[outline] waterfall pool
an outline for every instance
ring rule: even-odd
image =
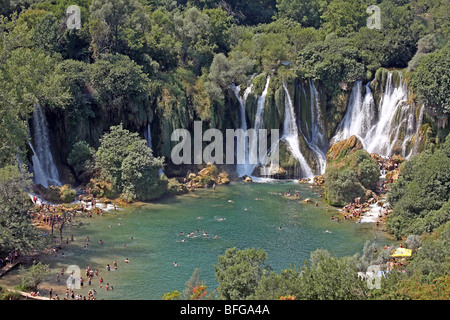
[[[278,273],[293,263],[300,268],[313,250],[323,248],[340,257],[361,253],[365,242],[376,238],[379,245],[390,244],[384,233],[372,223],[357,223],[343,220],[339,223],[329,218],[338,214],[338,209],[330,206],[327,212],[325,201],[312,189],[310,184],[301,184],[291,181],[268,182],[247,184],[234,182],[227,186],[220,186],[214,191],[210,188],[175,197],[166,198],[153,203],[108,211],[102,216],[95,215],[91,218],[76,218],[85,223],[84,227],[68,229],[64,236],[69,242],[56,256],[46,255],[41,257],[41,262],[50,264],[51,271],[40,288],[45,294],[51,287],[63,300],[67,273],[57,282],[56,274],[72,265],[78,266],[84,281],[83,289],[74,290],[75,294],[87,295],[88,290],[94,288],[97,292],[96,299],[161,299],[164,293],[177,290],[181,293],[196,267],[200,270],[202,279],[211,292],[218,284],[214,277],[214,265],[227,248],[261,248],[268,253],[268,264]],[[13,286],[19,283],[18,271],[14,270],[0,279],[0,285]],[[90,287],[85,270],[87,266],[98,269],[99,275],[94,277]],[[103,288],[99,287],[99,276],[104,278]],[[117,260],[118,270],[112,269],[113,261]],[[290,190],[292,197],[279,196]],[[114,290],[104,290],[107,282]],[[299,198],[294,198],[295,190],[299,191]],[[305,198],[311,198],[311,203],[304,203]],[[112,271],[105,270],[108,263]],[[70,241],[71,234],[75,241]],[[317,200],[318,206],[313,205]]]

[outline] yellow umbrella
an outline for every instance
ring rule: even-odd
[[[410,257],[412,254],[412,250],[410,249],[401,248],[397,248],[391,255],[391,257]]]

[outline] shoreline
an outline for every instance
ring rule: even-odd
[[[130,208],[143,206],[152,205],[152,202],[134,202],[118,208],[119,214],[122,209],[128,211]],[[303,188],[307,188],[313,192],[324,201],[324,206],[327,204],[324,198],[320,197],[321,191],[323,187],[318,185],[312,185],[304,184]],[[301,201],[305,205],[310,206],[314,206],[314,200],[309,203],[306,200],[309,198],[301,197],[294,197],[292,192],[292,197],[281,196],[286,200],[296,200]],[[95,210],[98,206],[103,208],[103,202],[97,201],[95,207],[90,207],[89,211],[92,213],[92,216],[85,215],[81,215],[77,214],[77,216],[87,219],[89,217],[95,217]],[[46,252],[42,252],[39,256],[40,260],[44,261],[49,259],[53,261],[51,249]],[[68,247],[64,240],[61,245],[52,247],[57,249],[58,256],[60,251],[70,251],[70,241]],[[182,198],[186,196],[194,196],[194,198],[197,198],[196,194],[200,195],[204,192],[209,190],[201,188],[200,192],[189,192],[185,194],[181,194],[182,197],[178,197],[176,194],[176,198]],[[52,226],[47,225],[41,221],[35,221],[40,223],[35,226],[39,229],[49,232]],[[63,208],[66,205],[70,206],[72,210],[76,208],[73,206],[82,205],[81,201],[76,203],[64,204],[60,204]],[[53,289],[60,293],[65,291],[65,286],[61,285],[58,289],[53,285]],[[298,185],[299,183],[295,181],[287,181],[281,180],[282,183],[286,182],[293,185]],[[239,181],[235,182],[231,184],[234,185],[235,183],[244,184],[248,184],[242,181],[240,183]],[[105,211],[105,214],[107,214],[112,211]],[[57,233],[52,236],[57,237]],[[65,297],[60,296],[61,300]],[[63,240],[67,237],[64,235]],[[386,233],[384,229],[382,233]],[[97,291],[97,287],[94,286]],[[112,202],[115,200],[111,200]],[[323,209],[325,210],[325,206]]]

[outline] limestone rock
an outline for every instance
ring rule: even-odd
[[[328,163],[337,159],[342,158],[349,154],[357,151],[364,148],[363,147],[362,142],[355,136],[354,135],[350,137],[349,138],[339,142],[330,147],[326,155],[326,159],[327,163]]]

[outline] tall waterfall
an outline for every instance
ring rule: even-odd
[[[305,139],[313,153],[315,158],[319,174],[323,174],[325,171],[326,163],[326,159],[325,152],[328,145],[325,128],[325,124],[319,101],[318,92],[312,80],[309,80],[310,96],[310,102],[311,124],[310,128],[308,128],[308,135]]]
[[[286,95],[285,102],[285,116],[283,126],[283,135],[281,139],[285,141],[288,147],[292,154],[299,162],[302,175],[304,177],[310,178],[314,176],[314,174],[311,169],[303,155],[300,149],[299,135],[299,131],[292,101],[290,96],[285,82],[283,82],[283,87]]]
[[[354,85],[349,100],[347,112],[337,128],[337,134],[333,137],[334,143],[348,138],[353,135],[357,136],[364,144],[365,138],[373,123],[376,119],[377,113],[375,108],[375,104],[372,93],[369,87],[369,82],[365,87],[366,91],[364,97],[362,97],[362,81],[357,81]]]
[[[57,168],[54,162],[50,147],[50,143],[48,131],[48,127],[44,112],[41,106],[39,104],[35,105],[32,119],[34,131],[34,143],[29,143],[33,153],[32,160],[33,164],[34,180],[34,184],[40,184],[47,188],[51,185],[61,185]]]
[[[150,122],[149,124],[148,122],[146,129],[145,131],[144,129],[144,136],[147,142],[147,146],[151,149],[153,150],[152,145],[151,128]]]
[[[356,82],[353,88],[345,116],[339,125],[336,134],[333,138],[333,143],[346,139],[352,135],[356,135],[362,142],[365,149],[371,153],[375,153],[385,156],[390,156],[396,153],[401,154],[404,158],[409,158],[413,153],[417,152],[417,144],[423,113],[423,107],[421,110],[418,118],[416,118],[416,106],[409,102],[409,92],[405,81],[400,77],[399,84],[396,85],[393,80],[393,71],[390,71],[387,75],[385,87],[382,89],[380,103],[377,109],[368,83],[366,86],[366,92],[364,98],[362,98],[361,88],[362,86],[360,81]],[[414,136],[416,143],[410,146]]]
[[[247,130],[246,107],[246,103],[247,99],[253,88],[253,84],[249,85],[244,92],[243,96],[240,95],[240,86],[236,86],[234,83],[230,86],[236,97],[239,102],[240,110],[241,129],[245,132]],[[255,165],[249,164],[249,145],[244,137],[245,149],[245,164],[237,164],[236,167],[237,172],[240,177],[246,175],[250,176],[252,173]]]
[[[267,95],[268,89],[270,82],[270,77],[269,75],[266,79],[266,83],[263,91],[260,97],[258,97],[257,104],[257,108],[255,117],[255,121],[254,128],[258,139],[253,139],[252,144],[250,148],[250,150],[257,152],[258,148],[259,136],[259,130],[263,128],[263,117],[264,113],[265,101]],[[251,169],[246,174],[250,176],[254,171],[258,164],[253,164]]]

